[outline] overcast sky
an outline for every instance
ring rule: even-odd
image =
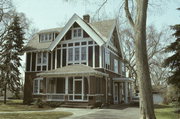
[[[70,18],[75,13],[81,17],[85,14],[89,14],[92,18],[99,18],[112,19],[116,17],[117,15],[121,15],[122,22],[124,17],[123,13],[123,9],[122,7],[119,14],[119,9],[122,4],[122,0],[109,0],[101,10],[99,14],[94,15],[101,4],[102,4],[104,0],[13,0],[15,6],[18,12],[23,12],[26,16],[29,19],[33,22],[33,26],[39,30],[57,27],[64,26],[65,24]],[[160,29],[164,27],[180,23],[180,11],[176,10],[176,8],[180,7],[180,0],[149,0],[150,2],[149,6],[148,19],[148,24],[155,24],[156,27]],[[23,59],[22,63],[24,64],[24,56]],[[70,1],[72,2],[67,2]]]

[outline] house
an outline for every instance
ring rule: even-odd
[[[122,48],[119,37],[117,24],[117,20],[108,20],[96,22],[90,22],[90,15],[84,15],[82,20],[78,15],[74,14],[66,24],[61,28],[55,28],[51,29],[43,30],[35,34],[33,38],[29,42],[27,45],[26,58],[26,70],[25,74],[24,95],[24,103],[30,103],[33,98],[40,98],[46,101],[78,102],[83,102],[92,105],[98,102],[105,103],[112,103],[116,104],[123,103],[129,103],[131,99],[132,91],[132,81],[130,78],[126,78],[125,74],[126,72],[125,65],[123,62],[123,57]]]

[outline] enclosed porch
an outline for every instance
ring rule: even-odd
[[[37,93],[38,94],[34,93],[34,95],[40,95],[44,97],[44,100],[49,101],[63,101],[67,102],[68,101],[79,102],[83,102],[94,103],[99,101],[100,102],[105,102],[106,92],[106,78],[108,75],[101,72],[95,70],[91,67],[90,67],[83,65],[71,65],[65,67],[37,74],[40,78],[42,83],[39,86],[41,92]],[[38,87],[35,84],[34,87]]]

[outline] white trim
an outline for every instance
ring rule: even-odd
[[[30,64],[30,71],[32,71],[32,53],[31,51],[31,55]]]
[[[95,68],[95,45],[94,47],[95,42],[93,42],[93,68]]]
[[[84,22],[78,15],[74,14],[68,22],[64,27],[57,37],[56,38],[51,44],[49,47],[50,48],[48,49],[52,51],[57,45],[61,40],[67,32],[75,22],[86,32],[87,32],[92,39],[96,40],[96,41],[100,46],[104,44],[105,43],[103,39],[94,31],[96,30],[94,30],[90,27],[88,26],[90,25],[86,25],[88,24]]]
[[[65,77],[65,94],[68,94],[68,77]]]
[[[57,46],[55,49],[55,69],[57,69]]]
[[[62,55],[62,51],[63,49],[60,49],[61,53],[60,62],[60,67],[62,67],[62,59],[63,61]],[[61,47],[62,48],[62,44]]]
[[[53,50],[51,53],[51,71],[53,68]]]
[[[99,64],[100,66],[98,67],[102,68],[102,48],[103,47],[99,46]]]
[[[42,78],[36,78],[33,80],[33,94],[43,94],[41,93],[40,92],[40,81],[44,79]],[[35,84],[34,86],[35,81],[38,81],[38,86],[37,89],[38,87],[37,91],[39,92],[35,93],[34,92],[35,92],[34,88]]]

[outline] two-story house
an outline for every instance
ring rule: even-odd
[[[29,42],[27,45],[28,49],[26,52],[26,70],[25,74],[24,95],[24,103],[28,103],[32,101],[33,98],[40,98],[46,101],[54,101],[77,102],[86,102],[89,104],[93,104],[97,102],[108,103],[127,103],[131,100],[132,80],[125,77],[125,71],[126,73],[125,65],[123,62],[123,55],[120,41],[118,31],[117,20],[108,20],[96,22],[90,22],[90,15],[84,15],[82,20],[78,15],[74,14],[64,27],[60,28],[56,28],[43,30],[35,34],[33,38]]]

